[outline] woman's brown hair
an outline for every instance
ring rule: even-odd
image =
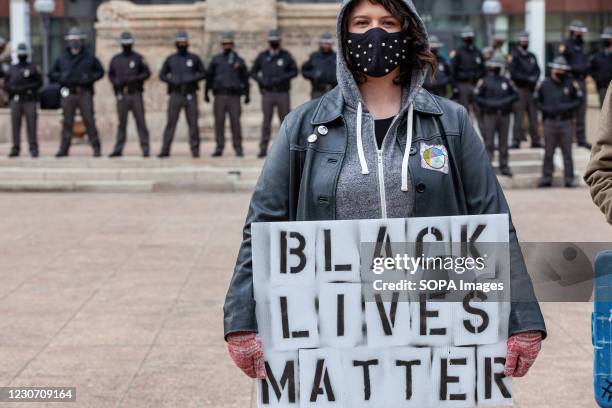
[[[379,4],[400,20],[402,27],[402,31],[406,33],[408,42],[407,45],[409,58],[400,62],[400,74],[395,81],[399,84],[406,85],[410,85],[414,66],[421,71],[428,68],[430,78],[434,77],[437,67],[436,58],[434,54],[430,51],[426,34],[416,29],[419,25],[418,19],[401,0],[367,0],[374,4]],[[350,70],[358,84],[366,82],[366,76],[356,68],[348,54],[348,48],[342,45],[341,49],[348,68]],[[345,40],[348,36],[348,18],[358,1],[353,1],[347,8],[344,14],[344,19],[341,30],[341,38]]]

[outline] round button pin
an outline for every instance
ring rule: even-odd
[[[310,143],[314,143],[316,142],[318,138],[317,135],[313,134],[311,134],[307,139],[308,142]]]
[[[319,134],[323,135],[324,136],[328,134],[328,128],[325,126],[319,126],[317,130]]]

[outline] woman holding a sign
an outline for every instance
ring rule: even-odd
[[[231,357],[248,376],[262,378],[266,376],[261,342],[256,334],[255,302],[253,298],[251,224],[258,222],[303,221],[425,217],[491,214],[509,214],[509,209],[480,139],[473,128],[465,109],[449,100],[431,95],[421,87],[428,71],[435,71],[435,56],[430,52],[426,29],[410,0],[344,0],[338,17],[337,32],[339,47],[337,67],[338,86],[320,98],[298,107],[285,119],[255,189],[244,229],[244,237],[225,305],[225,333]],[[518,377],[525,375],[537,356],[546,329],[538,304],[534,302],[513,302],[510,321],[506,375]],[[514,227],[509,223],[512,292],[532,293],[532,289]]]

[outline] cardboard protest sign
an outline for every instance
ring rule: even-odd
[[[277,223],[262,223],[252,225],[253,280],[258,329],[263,341],[268,378],[258,382],[258,407],[468,407],[512,404],[511,381],[503,375],[510,304],[499,299],[508,299],[509,255],[478,243],[508,243],[508,217],[504,215],[410,219]]]

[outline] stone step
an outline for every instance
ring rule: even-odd
[[[131,168],[164,169],[186,167],[219,167],[228,168],[261,167],[264,161],[253,157],[238,158],[230,156],[219,159],[214,159],[209,157],[205,157],[198,159],[192,159],[185,157],[173,157],[166,159],[149,158],[145,159],[138,157],[126,157],[110,159],[106,158],[76,157],[72,157],[57,159],[50,157],[45,157],[34,159],[24,157],[12,159],[4,158],[0,158],[0,169],[7,168],[56,168],[63,169],[67,168],[84,169],[112,169]]]
[[[498,176],[499,183],[504,190],[517,189],[533,189],[537,188],[541,175],[529,174],[515,174],[513,178]],[[553,178],[553,187],[564,187],[564,178],[560,175],[555,175]],[[581,187],[586,187],[585,183],[577,173],[575,180],[576,186]]]
[[[64,181],[68,182],[89,181],[142,181],[180,183],[217,183],[234,182],[240,180],[256,180],[261,170],[257,167],[235,168],[193,167],[159,168],[11,168],[7,167],[0,170],[0,181],[38,181],[59,182]]]

